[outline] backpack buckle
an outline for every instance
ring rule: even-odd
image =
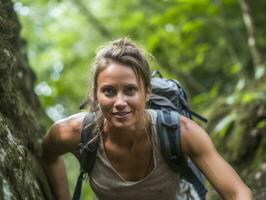
[[[170,161],[171,160],[176,163],[177,163],[178,160],[176,155],[173,155],[170,157]]]

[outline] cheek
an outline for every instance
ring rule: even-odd
[[[145,107],[145,99],[142,95],[139,95],[132,97],[129,102],[130,102],[131,105],[139,110],[143,110]]]
[[[103,111],[101,112],[106,112],[111,109],[109,108],[112,107],[112,102],[108,97],[107,99],[104,95],[98,94],[97,95],[97,101],[101,110]]]

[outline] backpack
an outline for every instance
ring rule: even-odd
[[[207,119],[189,109],[187,95],[180,83],[176,80],[163,78],[159,71],[154,71],[151,76],[152,95],[148,103],[150,108],[156,110],[157,116],[158,131],[163,157],[171,169],[179,173],[181,178],[180,187],[181,197],[177,197],[177,199],[196,199],[205,200],[205,198],[207,191],[204,185],[204,177],[201,172],[190,159],[186,159],[181,150],[180,137],[179,114],[183,115],[189,118],[196,117],[206,123]],[[95,122],[97,116],[97,112],[90,112],[85,117],[82,124],[80,147],[80,172],[73,195],[73,200],[79,200],[81,192],[83,180],[87,178],[92,169],[96,156],[99,139],[99,131]]]

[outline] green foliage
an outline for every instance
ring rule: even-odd
[[[249,168],[259,165],[263,162],[264,157],[261,156],[265,149],[263,136],[266,126],[265,116],[266,112],[266,99],[265,94],[266,88],[264,83],[260,83],[249,87],[248,89],[240,89],[236,86],[235,92],[230,96],[220,100],[220,102],[212,105],[209,109],[211,110],[210,115],[211,120],[208,126],[208,130],[213,130],[212,135],[217,147],[226,154],[227,159],[235,164],[239,165],[241,160],[242,166],[247,167],[246,163],[251,162],[252,164]]]
[[[40,97],[48,115],[55,120],[74,112],[78,111],[79,103],[84,99],[88,92],[89,80],[89,65],[95,49],[98,44],[94,42],[98,37],[97,35],[86,21],[84,17],[75,6],[69,1],[62,2],[54,1],[49,1],[47,5],[44,1],[25,1],[23,5],[20,0],[19,2],[15,3],[15,7],[20,15],[23,24],[22,35],[28,40],[28,45],[29,59],[32,66],[38,77],[37,84],[35,90]]]
[[[143,44],[155,57],[152,68],[161,70],[165,74],[174,78],[178,78],[187,89],[192,97],[199,95],[195,101],[196,107],[203,101],[211,102],[219,94],[233,92],[235,83],[252,76],[253,70],[250,64],[250,56],[247,46],[247,38],[238,0],[217,1],[207,0],[198,1],[194,0],[186,1],[181,0],[173,1],[156,1],[150,0],[144,1],[111,1],[101,0],[96,2],[85,0],[73,1],[17,0],[15,6],[23,24],[22,34],[28,41],[29,60],[38,76],[37,89],[42,90],[37,92],[40,96],[45,107],[55,108],[56,104],[64,108],[57,112],[62,116],[77,112],[78,103],[88,94],[89,64],[94,56],[94,52],[97,46],[113,38],[128,36]],[[256,9],[259,23],[263,24],[261,10],[256,3],[251,3]],[[264,76],[264,65],[256,71],[256,77]],[[259,33],[264,32],[260,28]],[[105,34],[102,29],[107,30]]]
[[[95,54],[95,49],[100,45],[114,38],[128,36],[140,43],[155,57],[151,59],[152,69],[160,69],[165,77],[177,78],[187,90],[192,100],[191,103],[195,110],[200,110],[212,119],[209,129],[215,137],[231,140],[223,147],[234,149],[234,157],[239,156],[237,144],[242,142],[242,132],[250,127],[240,125],[244,123],[239,118],[239,105],[241,112],[245,112],[245,108],[257,102],[265,102],[265,89],[255,87],[265,76],[265,64],[262,64],[255,70],[248,44],[247,32],[242,19],[242,14],[238,0],[225,0],[221,1],[213,0],[145,0],[125,1],[115,0],[111,1],[103,0],[94,1],[86,0],[67,0],[63,1],[55,0],[15,0],[15,7],[22,23],[22,35],[28,43],[27,51],[31,65],[37,75],[35,91],[39,96],[46,110],[47,115],[55,121],[65,116],[78,111],[79,103],[87,96],[90,86],[90,64]],[[266,3],[258,0],[249,1],[252,16],[256,27],[256,36],[258,48],[262,55],[265,55],[265,28],[266,24],[264,7]],[[258,130],[265,125],[263,121],[256,125]],[[235,136],[230,136],[231,130],[235,130]]]
[[[79,165],[76,159],[70,154],[66,154],[64,157],[64,162],[65,160],[66,167],[68,174],[68,178],[70,185],[70,190],[72,194],[73,194],[77,178],[79,174]],[[82,195],[81,200],[83,196],[85,199],[93,199],[93,193],[88,185],[88,180],[85,180],[83,186]]]
[[[220,137],[225,137],[226,133],[227,133],[229,128],[230,128],[231,123],[235,121],[237,117],[238,116],[234,113],[230,114],[223,118],[216,126],[214,130],[214,133],[219,133]]]

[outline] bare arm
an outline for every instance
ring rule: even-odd
[[[48,132],[43,139],[43,165],[50,185],[55,196],[57,200],[70,200],[71,196],[69,190],[67,176],[65,167],[63,159],[59,156],[69,152],[73,153],[78,158],[78,146],[80,138],[80,132],[81,124],[85,114],[84,113],[80,113],[55,123]]]
[[[210,182],[218,192],[224,199],[243,200],[249,200],[253,199],[251,191],[243,182],[235,171],[219,154],[216,150],[211,140],[206,132],[194,122],[191,120],[181,116],[181,134],[182,149],[185,154],[189,156],[202,171]]]

